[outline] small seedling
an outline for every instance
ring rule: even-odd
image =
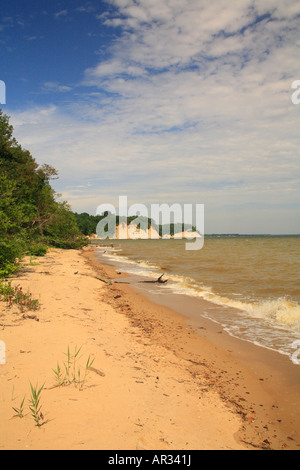
[[[41,393],[44,387],[44,384],[42,387],[38,389],[38,386],[35,387],[34,388],[30,382],[31,392],[31,396],[29,402],[29,408],[31,412],[31,414],[35,422],[38,427],[42,426],[42,424],[45,424],[40,422],[43,420],[43,414],[41,413],[40,398]]]
[[[75,348],[75,352],[73,356],[73,381],[76,382],[76,363],[78,359],[78,356],[82,348],[82,345],[77,351],[77,345]]]
[[[65,373],[64,375],[58,361],[56,369],[52,369],[54,374],[57,386],[71,385],[72,383],[80,389],[82,389],[86,379],[88,372],[92,365],[95,359],[93,359],[89,356],[86,363],[84,371],[82,376],[81,366],[77,364],[80,358],[79,353],[81,352],[82,346],[77,350],[77,345],[73,354],[71,354],[69,346],[65,355],[67,356],[67,361],[63,363]]]
[[[13,304],[16,304],[19,308],[22,313],[26,310],[31,310],[36,311],[39,307],[39,301],[32,298],[32,294],[28,292],[24,293],[22,288],[18,285],[13,287],[11,281],[5,283],[0,279],[0,300],[7,302],[8,307],[12,307]]]
[[[65,381],[70,384],[71,383],[70,376],[71,360],[71,356],[69,347],[68,345],[67,356],[67,365],[65,362],[64,365],[66,374],[65,375]]]
[[[80,352],[82,347],[81,346],[78,350],[76,345],[75,350],[75,351],[73,355],[71,355],[69,346],[66,354],[67,358],[67,362],[65,363],[64,361],[65,375],[64,379],[62,383],[63,384],[64,383],[68,385],[72,383],[76,382],[76,365],[78,358],[78,356]],[[58,363],[58,369],[56,370],[60,370],[59,364]]]
[[[13,416],[16,417],[23,418],[24,416],[24,409],[25,395],[20,405],[20,408],[18,408],[12,407],[12,408],[15,412],[16,414]]]
[[[81,381],[80,378],[80,368],[78,371],[78,381],[79,387],[81,390],[85,382],[88,372],[92,366],[94,362],[95,358],[92,359],[92,361],[89,355],[87,362],[86,363],[86,364],[83,377]]]
[[[57,365],[56,369],[52,369],[53,373],[54,373],[57,384],[59,386],[63,385],[65,383],[66,375],[63,376],[59,363],[57,361]]]

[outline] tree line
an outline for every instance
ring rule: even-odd
[[[46,164],[39,166],[31,154],[20,145],[13,136],[13,128],[9,122],[9,118],[0,110],[0,277],[7,277],[19,268],[16,259],[20,259],[26,255],[41,255],[46,253],[48,247],[71,248],[78,248],[83,246],[87,243],[77,224],[75,216],[66,202],[57,202],[57,195],[51,186],[51,180],[58,177],[57,170]]]
[[[185,230],[190,229],[196,231],[195,227],[189,224],[184,225],[183,223],[171,223],[167,225],[158,224],[152,219],[147,217],[139,216],[132,216],[125,218],[124,217],[120,218],[118,215],[114,216],[111,214],[106,212],[106,213],[100,215],[94,216],[85,212],[83,213],[74,213],[77,223],[80,230],[84,235],[89,236],[96,233],[98,223],[105,217],[111,216],[116,218],[116,227],[126,218],[125,222],[128,226],[132,222],[136,221],[137,228],[146,227],[149,229],[151,227],[156,230],[159,235],[162,236],[166,233],[172,236],[177,233],[181,233]]]

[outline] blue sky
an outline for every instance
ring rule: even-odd
[[[300,233],[299,160],[300,105],[292,104],[292,82],[300,79],[300,4],[298,0],[247,0],[230,2],[223,0],[162,0],[52,1],[12,0],[3,5],[0,21],[0,79],[6,83],[6,103],[1,109],[10,116],[18,141],[31,152],[39,164],[48,163],[58,170],[60,177],[52,186],[71,204],[73,211],[95,213],[99,204],[110,203],[117,206],[119,195],[127,195],[129,204],[180,203],[205,204],[205,232],[274,233]]]

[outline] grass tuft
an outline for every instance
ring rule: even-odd
[[[78,349],[76,345],[74,352],[72,354],[68,345],[67,351],[65,354],[67,359],[63,364],[63,370],[58,362],[57,363],[56,369],[52,369],[55,377],[56,383],[59,386],[65,386],[73,384],[82,390],[86,380],[89,371],[93,364],[95,359],[91,359],[91,356],[89,356],[86,362],[84,369],[78,364],[78,362],[82,356],[78,357],[82,349],[82,346]]]
[[[41,393],[44,387],[44,385],[41,387],[39,389],[37,384],[35,388],[30,382],[31,392],[31,396],[29,402],[29,408],[31,412],[31,414],[35,422],[37,427],[38,427],[42,426],[42,422],[44,417],[41,411],[40,398]]]
[[[16,414],[13,416],[16,417],[23,418],[24,416],[24,407],[25,397],[26,397],[25,395],[20,405],[20,408],[18,408],[12,407],[12,408]]]
[[[20,308],[21,312],[24,312],[26,310],[31,310],[35,311],[39,309],[39,301],[32,298],[32,294],[28,292],[27,293],[23,292],[23,288],[18,285],[13,287],[11,281],[5,282],[0,279],[0,300],[7,302],[8,306],[11,307],[15,304]]]

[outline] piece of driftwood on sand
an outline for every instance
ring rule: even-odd
[[[151,280],[141,281],[139,282],[146,283],[164,283],[168,282],[168,279],[163,280],[162,278],[164,275],[164,273],[155,280]]]

